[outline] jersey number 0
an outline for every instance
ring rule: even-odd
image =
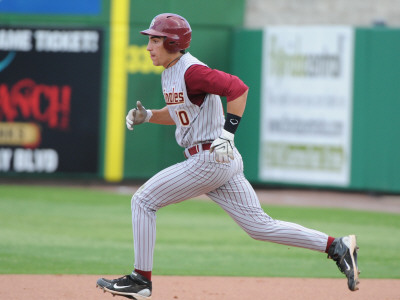
[[[190,120],[188,115],[186,111],[184,110],[180,110],[176,112],[182,126],[188,126],[190,124]]]

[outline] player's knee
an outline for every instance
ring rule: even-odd
[[[131,208],[132,212],[139,207],[143,207],[142,200],[137,194],[134,194],[131,199]]]
[[[156,210],[151,203],[151,201],[148,201],[142,196],[137,193],[136,193],[132,196],[131,201],[131,207],[132,213],[136,210],[140,209],[146,212],[155,212]]]
[[[262,240],[261,235],[259,232],[250,231],[246,231],[246,232],[249,236],[250,237],[255,240]]]
[[[254,222],[252,225],[248,226],[242,226],[243,230],[253,239],[262,241],[266,240],[267,236],[274,235],[276,228],[274,225],[276,221],[270,217],[266,215],[264,219],[259,221],[260,222]]]

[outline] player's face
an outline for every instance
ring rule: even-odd
[[[166,67],[171,60],[171,56],[172,54],[170,53],[164,48],[163,43],[164,39],[163,37],[149,36],[149,39],[147,47],[147,51],[149,51],[151,60],[153,61],[153,65],[158,66],[162,66]]]

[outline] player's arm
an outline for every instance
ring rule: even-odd
[[[227,113],[242,117],[246,104],[248,88],[238,77],[219,70],[213,69],[203,65],[193,65],[185,72],[185,80],[189,97],[192,95],[197,95],[214,94],[226,97],[227,101]]]
[[[140,101],[137,101],[137,107],[129,111],[126,117],[126,125],[129,130],[133,130],[134,126],[143,123],[148,122],[165,125],[173,125],[175,124],[173,120],[170,115],[167,106],[159,110],[148,110],[142,105]]]
[[[164,107],[164,108],[157,110],[151,109],[152,114],[151,118],[149,120],[150,123],[152,123],[164,125],[175,125],[175,123],[170,114],[167,106]]]
[[[235,99],[228,102],[227,103],[227,113],[233,114],[238,116],[242,117],[243,114],[245,109],[247,98],[248,91],[247,89],[244,93]]]
[[[229,162],[229,158],[234,159],[233,151],[234,145],[234,137],[235,133],[245,109],[247,99],[248,89],[243,94],[227,103],[227,112],[224,127],[221,133],[220,137],[214,140],[210,148],[210,152],[215,152],[216,160],[219,162],[225,163]]]
[[[218,138],[211,144],[210,152],[215,152],[217,162],[229,162],[229,158],[234,159],[233,153],[234,143],[234,135],[238,127],[240,121],[245,109],[247,98],[248,88],[238,77],[218,70],[214,70],[202,65],[195,65],[188,69],[185,74],[185,79],[188,91],[188,93],[197,94],[205,93],[214,94],[227,97],[227,112],[224,127],[219,138]]]

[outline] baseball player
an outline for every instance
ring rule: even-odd
[[[134,126],[147,122],[164,125],[176,125],[175,137],[178,144],[184,148],[185,160],[161,171],[148,180],[133,196],[131,202],[135,265],[131,274],[112,280],[101,278],[97,281],[97,286],[110,293],[139,300],[151,299],[152,289],[151,279],[156,232],[156,212],[163,207],[205,194],[224,209],[249,236],[257,240],[266,241],[323,252],[335,261],[341,272],[347,276],[349,290],[357,290],[358,276],[356,236],[352,235],[334,238],[324,233],[292,223],[273,219],[263,211],[254,190],[243,174],[243,159],[234,144],[234,136],[245,109],[248,88],[238,77],[210,68],[186,51],[191,41],[191,28],[187,20],[177,14],[165,13],[155,16],[148,29],[140,32],[148,37],[147,49],[155,66],[165,66],[162,76],[162,90],[166,105],[160,109],[145,109],[141,102],[137,100],[137,107],[130,110],[126,118],[127,129],[133,130]],[[220,96],[227,97],[227,111],[225,116]]]

